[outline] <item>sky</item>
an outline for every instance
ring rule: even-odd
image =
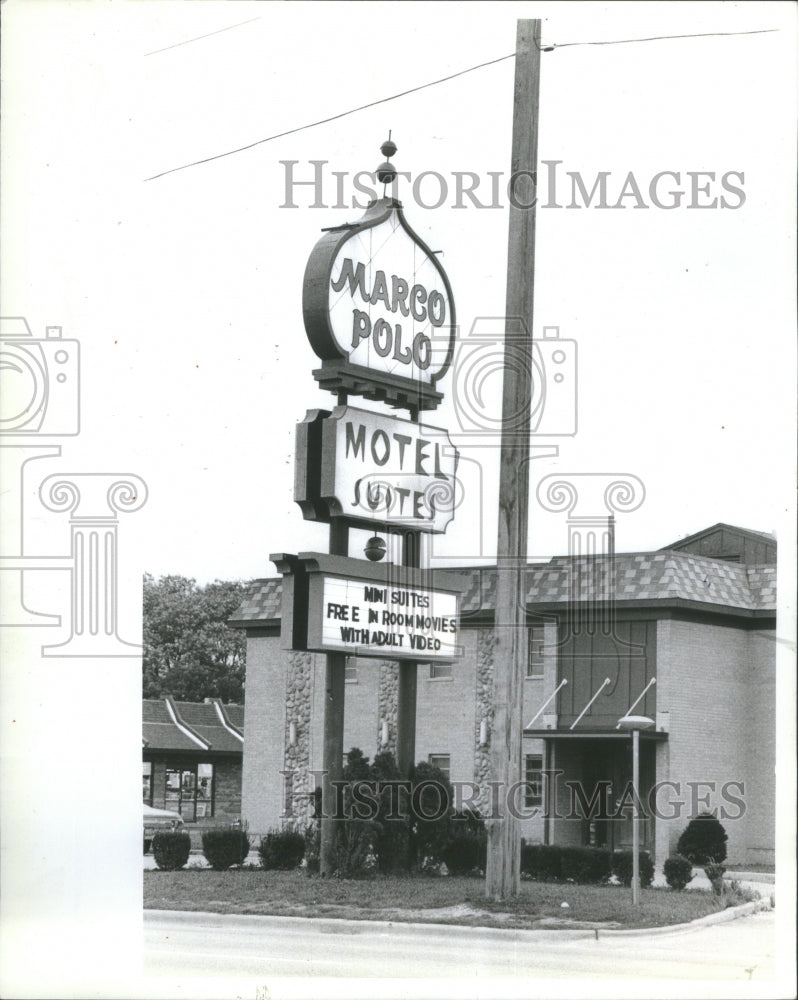
[[[567,550],[568,520],[533,500],[544,476],[572,475],[592,484],[625,475],[640,483],[637,509],[617,516],[617,550],[651,550],[720,521],[778,534],[782,555],[794,552],[795,422],[795,8],[782,3],[428,3],[284,4],[5,0],[2,45],[2,316],[26,318],[36,340],[54,325],[80,346],[80,390],[54,391],[51,430],[80,413],[80,434],[42,439],[62,453],[32,462],[20,483],[3,452],[4,502],[22,513],[26,556],[60,557],[69,553],[67,518],[42,506],[38,485],[52,473],[135,474],[146,485],[146,504],[118,518],[119,635],[134,643],[140,632],[140,574],[181,574],[201,581],[275,576],[270,553],[326,549],[326,527],[305,522],[293,498],[294,429],[307,411],[336,403],[312,378],[318,363],[303,329],[301,305],[304,266],[323,228],[359,219],[353,175],[377,168],[389,129],[398,149],[393,161],[412,178],[398,193],[410,226],[437,252],[452,285],[459,327],[455,362],[441,384],[445,402],[426,421],[449,432],[460,453],[462,504],[449,528],[430,548],[437,565],[492,560],[496,553],[497,442],[474,434],[473,352],[500,332],[505,299],[513,70],[517,18],[542,17],[541,73],[539,159],[553,165],[558,186],[537,212],[534,334],[555,326],[571,360],[565,395],[547,395],[577,433],[537,439],[550,453],[533,461],[529,556],[544,559]],[[124,944],[140,931],[141,859],[125,832],[137,819],[140,718],[140,661],[41,657],[45,628],[4,629],[3,645],[17,669],[3,676],[4,859],[5,907],[14,906],[14,960],[32,968],[39,952],[42,907],[51,915],[51,967],[66,980],[124,981],[137,952]],[[65,572],[25,572],[28,606],[61,614],[63,639],[70,606]],[[610,207],[570,207],[574,174],[590,189],[603,173]],[[312,161],[321,161],[324,206],[316,206],[310,185],[287,190],[288,163],[299,181],[313,178]],[[496,373],[480,382],[486,415],[499,412]],[[475,175],[479,206],[457,195],[457,175]],[[89,964],[79,959],[95,933],[105,944]],[[47,808],[30,804],[30,788],[48,787]],[[70,774],[47,780],[66,747]],[[601,503],[585,493],[583,513],[602,514]],[[97,840],[110,821],[120,837]],[[6,517],[4,552],[14,547]],[[85,821],[102,809],[105,826]]]
[[[318,362],[303,331],[301,292],[305,263],[323,228],[360,217],[351,175],[376,169],[389,129],[398,146],[397,168],[431,176],[399,192],[408,222],[440,256],[454,291],[462,353],[441,385],[446,399],[427,422],[448,429],[462,456],[463,502],[446,536],[433,540],[433,559],[462,563],[496,556],[497,442],[475,439],[456,403],[474,393],[467,366],[474,321],[504,313],[514,60],[506,59],[413,94],[197,166],[147,178],[349,110],[514,52],[516,18],[535,11],[524,4],[435,5],[298,5],[11,2],[5,10],[13,41],[6,49],[3,315],[26,316],[37,338],[52,324],[81,344],[81,434],[61,440],[71,468],[123,468],[145,479],[150,493],[145,508],[125,520],[120,545],[130,544],[152,574],[178,573],[203,581],[272,575],[269,553],[324,548],[327,530],[304,521],[293,499],[293,433],[308,409],[335,405],[310,374]],[[567,550],[566,515],[545,512],[533,498],[538,481],[551,473],[630,474],[644,483],[645,501],[617,521],[618,550],[650,550],[720,521],[773,532],[787,516],[793,434],[793,119],[792,10],[780,4],[553,5],[543,6],[542,42],[563,46],[542,54],[539,159],[556,162],[557,208],[538,208],[534,334],[551,325],[573,346],[573,376],[560,405],[578,408],[577,435],[540,439],[560,452],[533,462],[529,556],[547,557]],[[628,195],[617,208],[569,208],[573,172],[590,189],[601,171],[607,172],[608,205],[615,204],[631,171],[643,203]],[[652,36],[766,30],[770,33],[604,45],[573,45]],[[288,190],[288,178],[313,179],[312,160],[323,161],[324,209],[308,184]],[[456,172],[478,176],[480,208],[457,194]],[[682,190],[681,205],[659,209],[649,198],[650,180],[662,171],[660,202]],[[485,379],[483,406],[498,413],[499,374]],[[694,182],[706,192],[692,195],[690,172],[714,173]],[[499,175],[500,196],[492,201],[490,172]],[[332,171],[342,174],[343,208]]]

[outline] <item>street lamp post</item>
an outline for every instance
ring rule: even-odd
[[[639,811],[638,804],[640,800],[639,791],[639,737],[641,729],[646,729],[654,725],[654,720],[645,716],[625,716],[619,720],[618,727],[632,732],[633,761],[633,791],[634,795],[633,842],[632,902],[635,907],[639,904],[639,890],[640,886],[639,867]]]

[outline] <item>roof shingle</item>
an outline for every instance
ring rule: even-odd
[[[614,585],[614,599],[620,601],[646,601],[683,600],[744,610],[776,610],[776,567],[772,565],[746,565],[671,550],[654,552],[617,554],[613,557],[555,557],[549,562],[528,567],[526,573],[526,603],[530,605],[606,599],[609,595],[607,576],[612,571]],[[434,571],[436,584],[461,591],[461,614],[463,618],[495,608],[497,572],[495,565]],[[256,580],[233,620],[240,623],[257,622],[276,624],[280,616],[280,579]]]

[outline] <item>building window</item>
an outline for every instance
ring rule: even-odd
[[[446,664],[442,663],[431,663],[429,675],[430,679],[452,679],[453,675],[453,665],[450,663]]]
[[[542,784],[543,780],[542,769],[542,756],[538,754],[526,754],[525,759],[525,804],[526,808],[540,807],[542,803]]]
[[[143,784],[142,795],[143,793],[143,802],[149,805],[152,801],[152,762],[143,762],[142,766]]]
[[[428,763],[432,766],[437,768],[444,774],[446,778],[450,780],[450,754],[430,754],[428,757]]]
[[[213,764],[201,763],[185,768],[166,768],[166,788],[164,802],[164,808],[179,812],[185,821],[192,822],[199,818],[206,818],[213,815]]]
[[[358,678],[357,664],[355,657],[347,657],[345,663],[345,682],[349,682],[356,683]]]
[[[526,676],[530,678],[534,677],[542,678],[544,674],[544,626],[533,626],[528,629],[528,652]]]

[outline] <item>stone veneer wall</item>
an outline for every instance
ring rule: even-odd
[[[389,751],[396,759],[397,747],[398,693],[399,675],[399,662],[381,661],[379,669],[378,706],[377,732],[376,743],[381,751]],[[381,720],[385,719],[388,724],[388,742],[382,746]]]
[[[284,770],[291,773],[291,796],[286,802],[287,809],[282,821],[287,825],[295,824],[301,828],[309,821],[313,811],[312,802],[309,794],[312,790],[309,783],[313,653],[292,651],[287,655],[289,660],[286,684],[286,705],[284,735]],[[290,728],[292,721],[296,727],[296,742],[294,746],[290,746]]]
[[[474,782],[480,787],[476,800],[479,810],[486,815],[490,808],[490,800],[488,784],[490,777],[490,739],[493,727],[493,657],[496,638],[494,633],[487,629],[480,629],[477,635],[476,668],[475,675],[475,701],[476,705],[474,733]],[[482,747],[479,742],[481,721],[485,717],[488,721],[488,743]]]

